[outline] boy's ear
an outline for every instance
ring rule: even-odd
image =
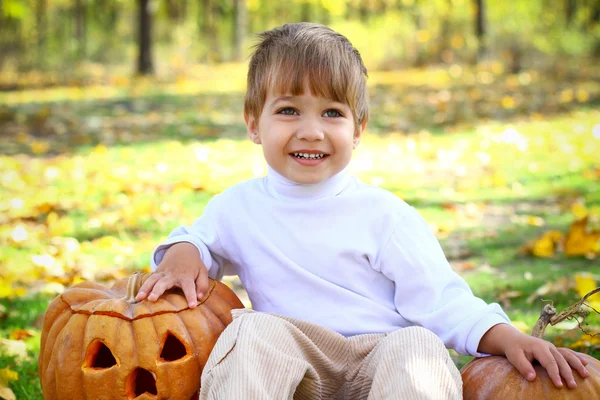
[[[260,138],[258,134],[258,123],[257,119],[253,116],[244,113],[244,117],[247,128],[247,133],[249,138],[256,144],[261,144]]]
[[[359,129],[355,132],[353,140],[353,148],[355,149],[358,145],[360,141],[363,131],[365,130],[367,125],[368,119],[364,119],[360,125]]]

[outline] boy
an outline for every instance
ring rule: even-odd
[[[255,310],[234,311],[234,320],[221,335],[203,371],[200,399],[329,399],[462,398],[461,376],[449,357],[446,346],[469,355],[502,354],[530,381],[536,378],[531,362],[536,358],[548,371],[556,386],[575,387],[572,368],[585,378],[588,374],[578,353],[520,333],[509,324],[509,319],[497,304],[489,305],[474,296],[465,281],[451,270],[437,241],[420,215],[402,200],[382,189],[369,186],[348,175],[346,169],[368,121],[366,70],[358,52],[345,37],[320,24],[289,24],[264,33],[250,62],[244,114],[250,140],[262,146],[269,169],[266,177],[239,183],[211,199],[202,216],[190,227],[177,227],[155,251],[151,262],[155,271],[141,289],[137,299],[156,300],[168,287],[181,286],[191,307],[195,307],[207,289],[207,276],[218,279],[224,274],[238,274]]]

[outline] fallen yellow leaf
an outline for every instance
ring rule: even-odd
[[[16,397],[10,388],[2,385],[0,383],[0,399],[7,400],[16,400]]]
[[[566,237],[565,244],[565,254],[568,256],[579,256],[598,255],[600,252],[600,232],[590,231],[589,233],[586,229],[588,221],[587,215],[586,217],[576,221],[572,224]]]
[[[595,281],[593,277],[588,273],[576,273],[575,276],[575,289],[580,297],[584,297],[588,293],[595,289],[597,286]],[[585,303],[589,304],[591,306],[596,309],[600,309],[600,294],[596,293],[586,299]]]
[[[545,258],[552,257],[562,244],[563,238],[562,232],[558,231],[547,231],[539,238],[531,241],[522,247],[520,251],[525,254],[533,255],[537,257]]]
[[[10,368],[3,368],[1,369],[0,370],[0,386],[6,386],[11,381],[20,379],[19,378],[19,376],[17,372],[9,369]]]

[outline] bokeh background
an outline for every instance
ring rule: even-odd
[[[247,62],[258,33],[288,22],[308,21],[326,24],[347,36],[360,51],[369,71],[371,121],[349,169],[366,182],[386,188],[419,209],[439,239],[452,266],[485,301],[500,302],[518,329],[529,333],[546,300],[563,309],[600,284],[600,67],[600,0],[288,0],[0,0],[0,399],[42,399],[36,367],[44,311],[50,301],[71,285],[88,280],[108,285],[138,270],[148,270],[150,252],[175,226],[192,223],[213,195],[242,180],[265,175],[266,167],[260,148],[246,140],[242,114]],[[600,357],[600,299],[596,296],[587,299],[589,316],[564,322],[547,330],[548,340]],[[234,276],[224,280],[251,306],[240,283]],[[470,359],[451,352],[459,368]]]

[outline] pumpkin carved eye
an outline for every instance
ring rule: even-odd
[[[110,368],[118,364],[112,352],[103,342],[99,340],[94,340],[88,347],[84,361],[83,368],[94,369],[98,370]]]
[[[182,359],[187,356],[191,356],[188,348],[184,345],[182,341],[171,332],[167,332],[166,338],[163,341],[163,345],[160,354],[159,362],[170,362]]]

